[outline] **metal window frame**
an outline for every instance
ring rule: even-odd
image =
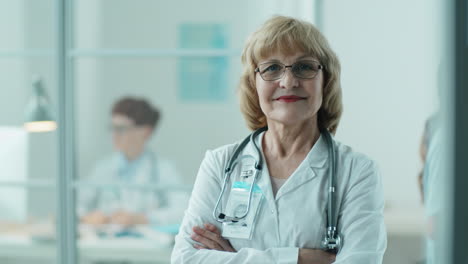
[[[466,202],[468,199],[468,194],[466,190],[468,186],[468,162],[465,161],[468,157],[468,140],[466,136],[468,133],[468,105],[466,101],[468,97],[468,0],[456,0],[454,6],[454,43],[455,52],[454,61],[454,91],[452,96],[453,102],[453,112],[454,118],[452,144],[453,148],[452,152],[453,160],[451,165],[453,174],[452,187],[451,214],[452,218],[449,221],[449,232],[448,251],[450,259],[450,263],[468,263],[468,258],[466,252],[466,238],[468,235],[468,212]]]
[[[92,57],[99,57],[103,58],[108,57],[142,57],[146,58],[177,57],[237,57],[241,55],[241,50],[235,49],[184,49],[180,48],[168,49],[143,49],[139,48],[121,49],[96,48],[88,49],[81,49],[70,49],[66,56],[71,58]],[[0,58],[37,58],[50,57],[55,54],[53,50],[43,49],[29,49],[25,50],[0,50]]]
[[[56,228],[57,232],[57,263],[62,263],[73,264],[77,263],[76,227],[75,206],[75,191],[71,184],[75,177],[75,149],[74,122],[74,112],[73,68],[73,64],[67,54],[71,47],[72,43],[72,8],[73,4],[72,0],[56,0],[56,64],[58,95],[58,130],[59,142],[58,147],[59,171],[57,179],[57,224]]]

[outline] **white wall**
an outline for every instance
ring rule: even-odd
[[[389,207],[415,207],[419,205],[419,194],[416,178],[421,166],[418,154],[419,145],[425,120],[436,108],[437,66],[442,55],[439,49],[439,31],[434,30],[440,21],[437,17],[436,1],[415,0],[411,1],[400,0],[388,1],[358,0],[351,1],[327,0],[324,4],[324,32],[341,60],[342,66],[342,80],[344,104],[344,113],[337,137],[357,150],[367,154],[379,163],[384,180],[387,203]]]
[[[25,88],[26,81],[25,80],[25,62],[21,60],[17,60],[12,58],[5,58],[0,61],[0,84],[0,105],[2,105],[2,110],[0,113],[0,124],[5,125],[20,125],[22,120],[23,109],[21,105],[26,103],[27,91]],[[19,50],[25,47],[24,16],[24,1],[0,1],[0,35],[9,37],[2,37],[2,41],[0,41],[0,52],[3,51]]]
[[[17,60],[13,58],[5,58],[0,61],[0,104],[2,107],[0,113],[0,124],[2,132],[0,136],[1,160],[0,179],[5,180],[26,180],[28,166],[27,161],[27,136],[18,131],[22,127],[23,109],[22,105],[26,104],[27,90],[25,84],[26,63],[21,60]],[[25,35],[24,28],[25,24],[23,19],[24,13],[24,1],[0,1],[0,35],[4,36],[0,42],[0,52],[22,49],[25,45]],[[0,207],[1,207],[0,220],[14,220],[21,221],[26,219],[26,206],[27,194],[25,190],[14,188],[1,188]]]

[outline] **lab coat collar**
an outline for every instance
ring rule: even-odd
[[[321,134],[319,138],[307,155],[306,158],[311,168],[323,168],[328,158],[328,148],[327,143],[323,135]]]
[[[323,174],[322,170],[325,166],[328,156],[328,148],[327,143],[324,137],[323,138],[322,134],[309,152],[305,159],[293,173],[279,190],[275,198],[278,199],[283,195],[295,189],[306,182],[311,180],[319,174]],[[254,140],[261,151],[263,162],[263,168],[261,174],[258,179],[257,184],[262,190],[271,208],[276,208],[274,201],[275,199],[272,192],[271,181],[264,155],[263,156],[262,140],[265,133],[263,132]],[[251,143],[247,145],[245,154],[249,154],[257,157],[258,155],[254,145]]]
[[[328,148],[327,143],[324,137],[321,134],[317,141],[309,152],[305,159],[293,173],[284,184],[278,191],[275,198],[276,200],[280,199],[284,195],[295,190],[301,186],[305,183],[313,179],[319,175],[324,175],[324,169],[326,162],[328,158]]]
[[[149,157],[150,155],[151,157],[151,151],[147,148],[145,147],[139,156],[136,159],[129,161],[123,152],[117,152],[117,156],[118,162],[124,166],[127,166],[132,164],[136,164]]]

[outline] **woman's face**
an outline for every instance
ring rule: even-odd
[[[151,133],[151,129],[147,126],[136,126],[133,120],[124,115],[118,114],[113,114],[111,122],[112,130],[112,134],[113,144],[116,150],[122,152],[126,154],[131,153],[137,153],[143,150],[145,144]]]
[[[269,125],[273,122],[277,122],[286,125],[296,125],[305,122],[315,121],[322,102],[323,74],[322,70],[319,70],[313,79],[306,79],[300,78],[294,75],[291,68],[287,68],[284,74],[279,80],[270,81],[266,81],[261,77],[260,72],[256,72],[256,87],[259,98],[260,106],[267,119]],[[303,53],[297,53],[293,55],[285,55],[277,53],[259,62],[258,66],[266,75],[269,70],[273,71],[281,64],[288,66],[298,62],[301,66],[303,61],[307,67],[309,62],[319,62],[314,57],[308,56]],[[270,69],[265,69],[265,65],[272,65]]]

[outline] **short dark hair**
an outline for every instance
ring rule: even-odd
[[[143,98],[131,97],[124,97],[115,102],[111,110],[112,115],[116,114],[120,114],[125,116],[134,121],[135,125],[140,126],[148,125],[154,129],[158,123],[160,119],[160,111]]]

